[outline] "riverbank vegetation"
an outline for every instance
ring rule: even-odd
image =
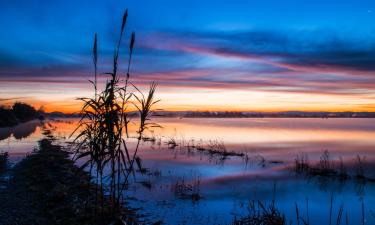
[[[116,219],[112,217],[108,201],[104,201],[104,207],[101,214],[95,214],[95,198],[89,193],[94,193],[95,188],[89,182],[88,178],[89,174],[76,166],[70,157],[70,153],[64,150],[61,146],[53,144],[52,140],[46,137],[39,141],[39,145],[38,149],[26,157],[13,168],[9,172],[11,178],[0,192],[0,200],[1,204],[0,217],[0,224],[88,224],[108,224]],[[131,222],[129,216],[127,221]]]
[[[35,119],[43,119],[42,111],[38,110],[37,110],[32,106],[25,103],[17,102],[10,107],[0,106],[0,127],[5,127],[17,125],[19,123],[26,122]]]

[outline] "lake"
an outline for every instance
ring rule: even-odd
[[[300,217],[312,224],[329,224],[329,215],[332,215],[332,224],[335,224],[342,207],[342,225],[346,219],[351,224],[361,224],[363,207],[366,224],[375,224],[375,185],[371,182],[356,182],[352,180],[344,181],[337,179],[296,175],[291,168],[297,155],[305,154],[311,164],[318,163],[324,151],[328,152],[330,160],[337,164],[341,158],[350,174],[355,174],[358,168],[356,157],[361,157],[366,176],[375,177],[374,163],[375,159],[375,119],[345,118],[327,119],[313,118],[197,118],[157,118],[153,121],[163,126],[146,133],[153,141],[142,142],[140,155],[144,165],[149,171],[145,174],[139,174],[126,192],[131,196],[127,201],[131,207],[138,208],[145,221],[154,221],[161,220],[167,224],[230,224],[234,218],[238,218],[248,213],[253,201],[260,201],[267,205],[273,202],[280,211],[285,214],[287,221],[296,224],[296,205],[298,208]],[[72,138],[68,138],[76,126],[77,119],[46,120],[43,124],[38,121],[33,121],[10,128],[0,128],[0,150],[9,152],[11,162],[15,163],[38,146],[37,142],[42,136],[42,127],[46,126],[52,129],[60,144],[68,145]],[[215,144],[225,148],[229,152],[243,153],[245,157],[235,156],[224,157],[204,151],[198,151],[186,146],[199,145],[208,148]],[[173,147],[167,145],[172,140],[178,145]],[[196,194],[199,198],[190,198]]]

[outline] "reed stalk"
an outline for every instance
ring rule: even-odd
[[[97,34],[95,34],[93,48],[94,79],[93,83],[94,93],[94,98],[79,98],[83,103],[81,111],[81,118],[77,127],[73,134],[77,134],[75,141],[76,145],[75,152],[75,160],[80,159],[84,161],[82,168],[90,167],[90,171],[95,168],[96,173],[94,173],[96,185],[95,189],[96,197],[95,203],[98,208],[100,203],[101,213],[104,207],[105,190],[108,188],[109,192],[108,195],[112,212],[117,215],[120,212],[123,193],[129,181],[129,175],[135,173],[134,162],[138,157],[139,144],[145,131],[151,127],[158,127],[157,124],[150,122],[153,111],[152,108],[158,101],[154,99],[157,84],[152,82],[149,90],[146,95],[135,85],[129,82],[131,60],[135,44],[135,32],[131,34],[129,46],[128,64],[125,74],[125,79],[121,79],[120,73],[118,65],[121,47],[128,15],[127,9],[123,15],[119,38],[114,51],[111,72],[104,73],[110,77],[105,84],[104,90],[100,91],[98,89],[97,71],[98,45]],[[131,158],[127,143],[129,142],[128,126],[130,121],[129,110],[130,107],[135,107],[139,120],[139,125],[137,133],[137,143]],[[103,183],[106,178],[108,181],[108,186]],[[110,168],[107,175],[104,168]],[[139,168],[141,160],[137,160]],[[128,89],[132,86],[132,90]]]

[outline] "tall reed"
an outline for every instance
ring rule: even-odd
[[[158,102],[154,97],[157,86],[153,81],[147,94],[145,94],[137,87],[129,81],[131,60],[135,43],[135,33],[133,32],[130,39],[128,61],[125,76],[121,77],[118,65],[121,47],[128,15],[127,9],[123,15],[119,38],[113,54],[112,67],[112,71],[104,74],[109,76],[102,91],[98,89],[97,71],[98,49],[98,44],[97,35],[94,36],[93,54],[94,74],[94,81],[91,81],[94,89],[94,97],[88,98],[79,98],[83,103],[81,111],[81,118],[77,127],[73,134],[77,134],[75,141],[76,145],[75,152],[75,159],[80,159],[84,161],[82,168],[90,167],[90,174],[95,168],[94,179],[96,186],[95,190],[96,198],[96,205],[100,199],[102,211],[104,206],[104,197],[107,193],[111,208],[114,213],[118,213],[121,208],[121,198],[128,183],[130,174],[134,173],[134,161],[138,161],[137,166],[141,168],[140,161],[137,155],[140,141],[143,137],[144,131],[151,127],[157,127],[157,124],[150,122],[150,118],[153,112],[152,107]],[[136,146],[133,150],[133,155],[128,147],[129,137],[128,128],[130,121],[130,113],[132,108],[137,112],[139,121],[139,126],[137,130],[137,142]],[[105,174],[105,168],[109,169],[108,174]]]

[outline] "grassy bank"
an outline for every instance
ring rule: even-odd
[[[14,167],[10,172],[11,178],[7,184],[5,189],[0,190],[0,224],[102,224],[108,224],[115,220],[105,205],[103,210],[95,207],[95,198],[93,189],[93,185],[89,185],[88,174],[78,168],[70,158],[68,153],[64,151],[60,146],[54,145],[50,139],[43,139],[39,141],[39,150],[28,156]]]

